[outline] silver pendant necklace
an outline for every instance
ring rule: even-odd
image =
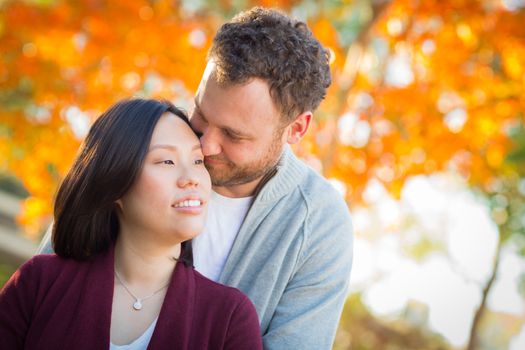
[[[132,293],[120,277],[115,270],[114,272],[116,277],[128,293],[131,296],[136,300],[133,304],[133,309],[137,311],[141,310],[143,306],[142,302],[152,297],[161,291],[165,288],[169,286],[169,283],[159,289],[146,297],[140,298],[136,296]]]

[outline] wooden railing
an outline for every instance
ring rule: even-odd
[[[19,198],[0,190],[0,263],[2,263],[17,267],[36,253],[37,243],[23,236],[23,233],[15,226],[15,217],[19,214],[21,202]]]

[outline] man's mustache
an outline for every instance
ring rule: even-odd
[[[207,161],[218,162],[228,164],[232,164],[228,159],[222,156],[216,155],[212,155],[214,156],[205,156],[204,159],[205,164]]]

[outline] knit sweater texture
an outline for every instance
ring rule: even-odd
[[[296,158],[290,148],[286,147],[274,175],[259,191],[238,233],[219,279],[220,283],[239,288],[253,301],[259,316],[265,349],[331,349],[348,290],[352,261],[353,234],[349,210],[341,195],[322,177],[312,169]]]

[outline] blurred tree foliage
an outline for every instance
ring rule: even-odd
[[[247,1],[154,1],[138,0],[116,1],[89,0],[71,1],[48,0],[4,1],[0,2],[0,148],[0,170],[16,175],[30,194],[19,221],[30,235],[38,235],[51,219],[53,193],[60,178],[65,174],[87,129],[100,112],[119,99],[133,95],[167,98],[186,108],[204,67],[206,52],[216,28],[235,13],[253,5],[278,6],[295,16],[306,20],[316,35],[332,52],[333,83],[306,138],[295,150],[328,177],[340,180],[349,204],[363,203],[362,194],[370,179],[377,179],[396,196],[406,180],[410,176],[448,170],[459,172],[490,205],[493,218],[501,231],[492,274],[483,288],[483,299],[474,320],[469,348],[476,348],[478,326],[486,309],[485,302],[496,276],[500,249],[506,243],[516,244],[525,254],[524,216],[525,180],[523,176],[525,151],[523,121],[525,106],[525,9],[507,7],[499,0],[439,0]]]
[[[431,350],[437,350],[450,349],[448,343],[442,338],[429,332],[424,323],[420,320],[425,318],[425,310],[423,306],[419,305],[408,306],[406,312],[405,318],[391,321],[383,320],[379,320],[370,313],[362,302],[360,293],[357,293],[350,296],[346,303],[345,309],[351,311],[344,314],[340,322],[340,326],[337,335],[337,340],[333,350],[353,349],[358,350],[378,349],[401,350],[418,350],[422,349]]]
[[[345,51],[344,60],[334,60],[335,93],[330,95],[322,110],[327,114],[318,121],[316,132],[309,134],[310,149],[321,158],[325,174],[341,180],[346,186],[350,204],[362,201],[362,193],[371,178],[377,179],[395,195],[399,194],[406,179],[416,174],[430,174],[438,171],[449,170],[459,173],[487,202],[501,235],[494,259],[492,274],[481,288],[482,300],[473,321],[468,349],[478,348],[479,328],[486,309],[486,301],[497,275],[501,249],[506,244],[513,244],[523,251],[525,247],[524,213],[525,195],[523,127],[525,104],[525,10],[502,1],[434,1],[369,1],[370,20]],[[319,16],[331,17],[320,10]]]

